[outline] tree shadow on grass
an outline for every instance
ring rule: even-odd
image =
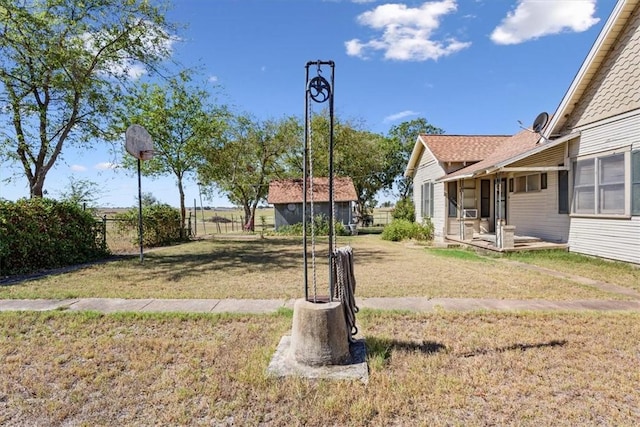
[[[276,272],[291,269],[301,268],[303,264],[303,247],[302,242],[296,239],[270,239],[247,241],[238,240],[217,242],[208,248],[198,252],[175,253],[175,248],[170,255],[163,251],[151,252],[146,258],[147,262],[153,266],[160,267],[157,271],[150,271],[151,275],[166,276],[168,270],[173,270],[170,275],[177,279],[182,279],[190,276],[211,273],[218,271],[239,269],[249,272]],[[358,256],[370,260],[374,258],[381,260],[384,255],[365,249],[354,251]],[[328,244],[320,243],[316,249],[316,258],[324,262],[328,256]],[[311,258],[311,247],[308,251],[309,261]]]

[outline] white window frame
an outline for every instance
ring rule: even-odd
[[[422,184],[421,189],[421,218],[433,218],[434,212],[434,203],[435,199],[434,194],[434,181],[427,181]]]
[[[590,155],[580,156],[571,160],[572,172],[570,180],[571,191],[570,200],[570,216],[575,217],[594,217],[603,218],[626,219],[631,218],[631,150],[629,146],[624,148],[602,152]],[[603,163],[606,159],[610,159],[614,156],[623,156],[624,173],[623,171],[624,180],[615,182],[602,182],[603,177],[602,170]],[[623,209],[619,209],[617,212],[604,210],[602,193],[607,189],[618,185],[623,185],[623,192],[624,196]],[[576,198],[579,194],[576,188],[593,188],[593,207],[588,212],[584,211],[581,212],[577,211]],[[585,183],[576,187],[577,169],[578,162],[593,162],[593,183]]]
[[[521,193],[538,192],[542,190],[542,186],[541,173],[535,173],[531,174],[521,175],[514,177],[514,193]],[[534,180],[536,185],[538,186],[532,185]]]

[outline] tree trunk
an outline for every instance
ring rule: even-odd
[[[180,235],[180,239],[184,239],[186,217],[185,200],[185,196],[183,186],[182,177],[178,176],[177,182],[179,191],[180,205],[181,220]]]
[[[253,215],[252,211],[251,206],[249,202],[245,202],[243,207],[244,211],[245,217],[244,231],[254,231]]]
[[[29,177],[30,191],[30,198],[43,198],[43,192],[44,178],[40,178],[37,173],[34,177]]]

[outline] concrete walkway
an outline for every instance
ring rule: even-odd
[[[81,298],[79,299],[47,300],[0,300],[0,311],[12,311],[23,310],[36,311],[59,310],[81,311],[86,310],[105,313],[122,312],[170,312],[193,313],[249,313],[258,314],[273,313],[282,308],[293,309],[294,299],[255,300],[249,299],[122,299],[100,298]],[[395,310],[417,312],[431,312],[439,310],[452,311],[496,310],[501,311],[579,311],[584,310],[607,311],[640,311],[640,300],[627,301],[605,300],[572,300],[568,301],[484,299],[403,297],[401,298],[357,298],[357,306],[362,309]]]

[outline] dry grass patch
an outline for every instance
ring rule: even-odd
[[[278,379],[266,377],[266,368],[280,338],[290,330],[291,319],[289,315],[253,316],[100,315],[88,313],[0,313],[0,425],[111,425],[115,424],[212,425],[358,425],[376,426],[399,425],[634,425],[640,417],[640,375],[637,366],[640,361],[640,314],[618,313],[543,314],[443,313],[416,315],[365,311],[357,317],[369,348],[370,381],[366,386],[358,382],[310,381],[296,378]]]
[[[89,267],[69,273],[51,276],[0,288],[0,298],[67,298],[90,297],[139,298],[300,298],[303,294],[303,269],[301,240],[297,238],[269,238],[250,240],[206,240],[155,250],[147,253],[142,266],[136,256]],[[357,282],[356,297],[396,297],[400,296],[570,300],[575,299],[623,299],[627,297],[609,293],[571,281],[520,268],[494,259],[479,257],[468,251],[469,257],[445,256],[440,252],[409,244],[383,241],[377,236],[367,235],[339,239],[339,245],[349,244],[354,248],[355,272]],[[317,275],[320,294],[328,287],[327,246],[326,238],[317,245]]]
[[[591,279],[631,288],[640,291],[640,266],[622,262],[614,261],[562,251],[537,251],[533,252],[510,253],[508,258],[559,271],[566,273],[583,276]]]

